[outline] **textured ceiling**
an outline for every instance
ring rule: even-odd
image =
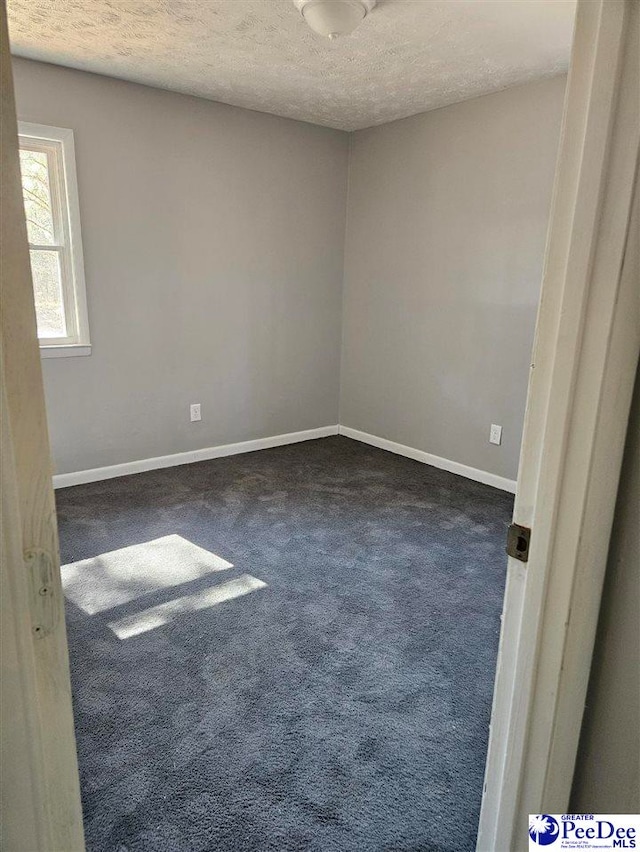
[[[382,123],[567,70],[575,9],[575,0],[378,0],[378,5],[352,35],[330,42],[311,32],[290,0],[7,0],[12,50],[15,54],[186,93],[257,110],[348,130]]]

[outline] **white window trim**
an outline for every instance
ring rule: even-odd
[[[59,143],[60,158],[56,158],[58,168],[62,167],[62,174],[58,174],[59,181],[54,181],[64,194],[64,198],[53,197],[59,189],[52,186],[52,202],[60,208],[65,245],[69,247],[64,253],[67,263],[63,265],[63,290],[65,302],[65,315],[69,317],[69,303],[72,307],[72,334],[65,338],[39,338],[40,354],[46,358],[91,355],[89,330],[79,205],[75,156],[74,133],[71,129],[20,121],[18,125],[19,142],[26,146],[41,139],[43,143]]]

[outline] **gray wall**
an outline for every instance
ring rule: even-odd
[[[620,482],[596,643],[570,808],[572,812],[635,813],[640,812],[640,371],[637,379]]]
[[[50,430],[57,472],[73,471],[338,423],[515,479],[565,81],[562,77],[501,92],[352,135],[77,71],[16,59],[14,65],[19,118],[74,128],[93,355],[44,361]],[[502,447],[487,443],[490,423],[504,426]],[[189,423],[188,405],[202,403],[203,422]]]
[[[353,134],[351,146],[346,249],[340,422],[345,425],[508,478],[516,478],[528,376],[565,87],[564,76],[490,95]],[[491,422],[504,426],[503,443],[499,448],[487,442]]]
[[[340,329],[348,149],[348,136],[344,133],[76,71],[18,59],[14,65],[18,115],[20,119],[74,129],[90,325],[93,355],[44,361],[49,423],[57,472],[66,472],[338,423]],[[202,403],[202,423],[190,424],[187,409],[191,402]]]

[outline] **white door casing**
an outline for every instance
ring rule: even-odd
[[[15,110],[5,6],[0,0],[0,60],[1,162],[0,227],[2,250],[0,269],[0,422],[2,463],[1,520],[2,640],[1,652],[2,706],[0,802],[2,806],[0,846],[11,852],[82,852],[84,845],[62,591],[60,577],[56,519],[44,398],[19,164]]]
[[[640,9],[637,0],[579,0],[531,373],[513,521],[532,529],[529,562],[509,561],[485,782],[477,848],[481,852],[509,852],[527,848],[527,814],[567,811],[592,654],[624,442],[640,345],[640,292],[637,261],[638,233],[630,224],[640,142],[638,20]]]

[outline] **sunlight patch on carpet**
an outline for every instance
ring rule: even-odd
[[[62,566],[61,573],[65,597],[90,615],[130,602],[141,596],[202,578],[212,573],[234,568],[233,564],[213,553],[197,546],[180,536],[174,534],[109,552],[87,559]]]
[[[121,639],[126,639],[163,626],[178,617],[209,608],[229,600],[241,597],[266,587],[266,583],[248,574],[244,574],[235,579],[196,593],[175,599],[109,623],[110,628]]]

